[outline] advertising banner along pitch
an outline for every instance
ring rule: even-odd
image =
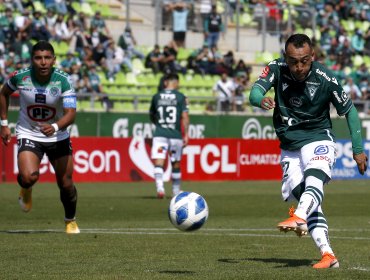
[[[183,180],[211,181],[234,180],[281,180],[280,153],[278,140],[255,140],[218,138],[216,139],[191,139],[188,146],[184,148],[181,168]],[[81,137],[72,139],[74,162],[74,181],[79,182],[116,182],[153,181],[154,166],[150,158],[151,139],[140,138]],[[370,170],[363,176],[359,175],[356,164],[352,158],[351,142],[342,140],[337,142],[338,156],[333,173],[334,179],[353,179],[370,178]],[[17,153],[17,146],[14,138],[8,147],[1,146],[0,150],[2,158],[0,162],[0,168],[2,172],[2,181],[15,182],[18,171],[16,159]],[[54,181],[54,170],[45,156],[40,165],[40,181]],[[164,178],[167,181],[171,179],[171,167],[168,163],[165,167]],[[369,154],[370,142],[365,142],[365,151]]]

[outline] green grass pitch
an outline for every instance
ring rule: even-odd
[[[79,195],[77,219],[82,233],[78,235],[68,235],[64,233],[63,211],[59,198],[59,193],[55,184],[38,184],[34,187],[32,212],[22,214],[17,203],[18,186],[14,184],[0,184],[0,260],[0,279],[200,279],[370,279],[370,192],[369,181],[333,181],[326,187],[323,208],[328,220],[332,245],[340,262],[340,269],[315,271],[310,266],[319,260],[319,253],[310,237],[297,238],[294,233],[281,233],[275,227],[277,223],[288,216],[288,209],[291,204],[281,201],[280,182],[183,182],[183,190],[194,191],[204,196],[209,206],[210,214],[206,225],[197,232],[185,233],[174,228],[168,220],[167,209],[170,199],[159,200],[155,198],[155,183],[95,183],[77,184]],[[170,186],[166,184],[168,194]]]

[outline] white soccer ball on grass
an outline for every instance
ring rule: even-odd
[[[196,230],[200,228],[204,225],[208,218],[209,212],[208,206],[206,200],[200,195],[196,193],[192,192],[182,192],[171,199],[168,211],[169,218],[172,224],[177,228],[183,231],[192,231]]]

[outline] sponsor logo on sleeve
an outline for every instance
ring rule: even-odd
[[[346,104],[348,100],[348,94],[343,90],[341,96],[341,98]]]
[[[262,78],[266,78],[268,75],[270,71],[270,67],[268,66],[266,66],[263,70],[260,76]]]
[[[333,94],[336,99],[338,103],[342,103],[342,100],[339,96],[337,91],[333,91]]]
[[[31,84],[32,82],[31,77],[29,76],[25,76],[22,78],[22,82],[25,84]]]

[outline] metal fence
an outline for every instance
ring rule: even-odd
[[[132,94],[127,93],[117,94],[111,94],[107,93],[103,94],[89,93],[80,93],[77,95],[78,107],[78,111],[100,111],[133,112],[146,112],[149,110],[150,102],[150,97],[148,100],[148,95]],[[226,100],[211,96],[192,96],[189,100],[192,114],[203,114],[204,112],[213,113],[211,112],[218,113],[222,112],[224,113],[249,115],[250,114],[254,115],[256,114],[260,115],[271,114],[271,111],[267,111],[257,108],[252,108],[247,99],[243,99],[242,102],[238,102],[237,98],[229,100],[230,107],[227,111],[222,108],[222,103]],[[370,114],[370,100],[352,100],[359,113],[364,116]],[[19,96],[11,96],[10,100],[9,109],[13,111],[19,110]],[[112,108],[107,108],[104,106],[102,96],[108,97],[112,102]],[[331,115],[337,116],[334,106],[331,111]],[[237,105],[233,109],[232,104],[238,104],[242,110],[239,110]],[[85,105],[82,107],[80,102],[85,102]]]

